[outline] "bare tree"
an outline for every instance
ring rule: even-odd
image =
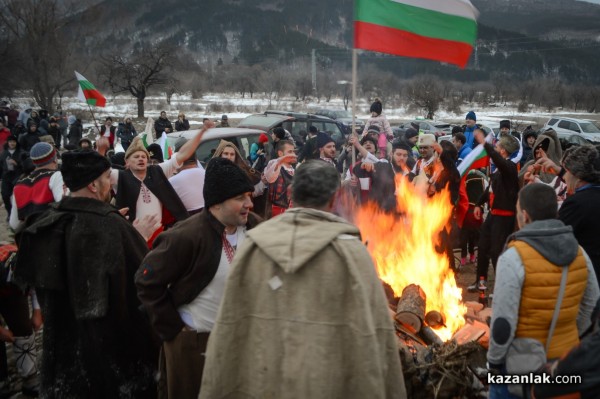
[[[105,82],[109,85],[114,93],[120,93],[129,92],[132,96],[136,98],[138,110],[138,118],[145,118],[144,102],[150,88],[163,86],[169,83],[170,79],[172,52],[171,48],[166,45],[161,45],[157,47],[144,47],[140,50],[135,52],[129,57],[119,55],[107,58],[107,61],[103,61],[103,70],[102,74],[105,78]]]
[[[443,99],[442,94],[442,86],[439,78],[429,75],[421,75],[416,77],[406,85],[406,92],[409,100],[417,106],[425,111],[428,119],[433,119],[435,113],[438,109]]]
[[[72,24],[67,30],[68,15],[73,5],[69,1],[51,0],[0,0],[0,24],[5,35],[4,40],[12,45],[10,58],[19,59],[19,67],[11,69],[4,77],[12,81],[20,81],[23,89],[31,89],[34,99],[38,105],[52,113],[54,109],[54,97],[63,91],[67,85],[73,83],[75,79],[71,66],[72,58],[72,49],[66,36],[74,35]]]
[[[570,86],[568,89],[568,95],[570,98],[575,111],[577,111],[580,104],[584,101],[586,88],[583,87],[579,85],[574,85],[576,86]]]

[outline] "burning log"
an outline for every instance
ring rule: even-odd
[[[425,321],[428,326],[434,329],[439,329],[445,327],[445,318],[443,314],[437,311],[433,310],[426,313],[425,317]]]
[[[396,319],[397,321],[411,326],[416,332],[420,332],[425,315],[426,301],[426,295],[419,285],[411,284],[402,290],[402,294],[398,302],[396,312]]]

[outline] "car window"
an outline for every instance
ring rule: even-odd
[[[573,135],[569,136],[567,141],[574,144],[583,145],[588,144],[588,141],[583,138],[582,136],[576,135]]]
[[[423,130],[428,130],[426,131],[430,130],[429,124],[425,122],[420,122],[419,125],[420,129]]]
[[[600,129],[595,125],[592,123],[580,123],[580,125],[582,132],[589,133],[600,133]]]
[[[257,142],[259,135],[251,135],[247,136],[230,137],[224,140],[231,142],[236,145],[241,154],[243,159],[247,160],[247,159],[252,143]],[[196,152],[197,159],[201,162],[205,164],[211,159],[221,139],[214,139],[201,143]]]
[[[251,115],[245,118],[240,122],[238,126],[242,127],[249,126],[256,126],[263,127],[266,131],[270,127],[274,125],[278,124],[278,122],[282,120],[282,117],[278,115],[269,116],[269,115],[265,116],[261,114],[262,115]]]
[[[558,127],[561,128],[578,132],[580,131],[578,127],[575,123],[569,121],[563,120],[562,120],[558,123]]]
[[[551,125],[557,124],[555,123],[559,120],[557,118],[553,118],[549,120],[547,124],[548,125],[550,126]]]
[[[436,128],[441,129],[446,129],[451,127],[451,125],[449,124],[439,124],[435,125]]]

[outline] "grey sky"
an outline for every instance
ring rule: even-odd
[[[581,1],[585,1],[591,3],[600,4],[600,0],[579,0]]]

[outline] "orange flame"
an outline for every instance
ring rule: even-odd
[[[446,317],[445,327],[434,331],[445,341],[449,340],[454,332],[465,324],[466,307],[462,304],[462,290],[458,287],[446,256],[436,252],[435,247],[439,242],[439,233],[449,220],[452,210],[449,198],[449,192],[445,189],[432,197],[428,198],[426,193],[427,185],[420,182],[424,176],[416,176],[417,184],[413,185],[404,177],[397,175],[396,180],[398,210],[403,216],[385,214],[374,204],[370,203],[359,210],[355,221],[361,232],[368,249],[375,263],[379,277],[391,286],[398,297],[408,284],[418,284],[426,294],[426,312],[437,310]]]

